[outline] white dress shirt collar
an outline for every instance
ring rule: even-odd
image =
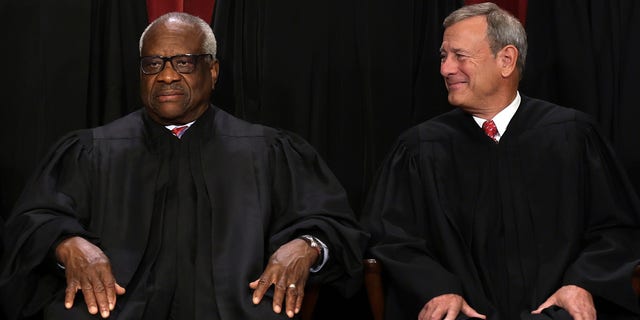
[[[177,127],[187,126],[188,129],[194,122],[195,124],[195,120],[193,121],[183,125],[169,125],[165,126],[168,130],[172,130]]]
[[[495,124],[498,131],[497,135],[495,137],[498,142],[501,137],[505,132],[510,121],[516,112],[519,106],[521,101],[521,96],[517,90],[516,96],[512,102],[506,107],[494,116],[492,120],[493,120]],[[481,127],[485,121],[490,119],[485,119],[474,116],[473,117],[477,124]]]

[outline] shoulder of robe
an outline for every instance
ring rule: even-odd
[[[219,108],[215,108],[215,115],[214,119],[215,129],[215,134],[223,137],[238,138],[249,138],[253,137],[258,138],[265,138],[274,137],[278,134],[278,130],[264,125],[252,123],[234,116]]]
[[[279,148],[282,147],[289,148],[293,148],[299,151],[304,151],[314,153],[316,151],[304,138],[293,132],[279,128],[275,128],[264,125],[249,122],[238,118],[220,109],[215,109],[215,135],[227,139],[259,139],[266,145]]]
[[[440,115],[409,128],[400,134],[396,140],[396,146],[403,146],[409,149],[412,149],[421,143],[428,142],[435,142],[447,140],[454,135],[459,134],[460,130],[460,122],[469,121],[468,117],[471,117],[461,110],[457,108],[446,113]]]
[[[550,102],[525,96],[523,96],[520,108],[518,112],[523,112],[532,126],[537,127],[559,124],[573,124],[582,127],[592,127],[595,123],[594,119],[589,115],[577,109],[561,106]]]
[[[131,113],[102,126],[91,129],[94,139],[127,139],[141,137],[144,135],[143,109],[139,109]]]

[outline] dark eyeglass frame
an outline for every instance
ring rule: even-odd
[[[163,71],[168,60],[171,63],[173,70],[181,74],[189,74],[194,72],[201,57],[208,56],[213,60],[213,55],[208,53],[202,54],[184,54],[176,55],[168,57],[160,56],[144,56],[139,58],[140,69],[144,75],[152,75],[157,74]],[[144,59],[162,59],[162,65],[158,71],[154,72],[149,72],[144,69],[143,64]],[[174,61],[180,58],[186,58],[184,57],[194,58],[193,69],[189,71],[181,71],[182,67],[176,65]]]

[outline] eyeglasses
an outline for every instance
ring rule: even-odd
[[[157,56],[150,56],[140,57],[140,68],[144,74],[149,75],[157,74],[163,70],[167,61],[170,61],[173,69],[182,74],[187,74],[192,73],[195,69],[199,58],[205,56],[214,57],[210,54],[182,54],[169,57]]]

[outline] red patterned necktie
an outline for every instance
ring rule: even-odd
[[[181,138],[185,131],[188,127],[189,126],[178,126],[180,127],[176,127],[170,130],[172,131],[172,132],[176,137]]]
[[[494,137],[496,136],[498,132],[494,122],[492,121],[494,120],[488,120],[483,123],[482,127],[486,135],[490,137],[493,141],[497,143],[498,142],[496,138]]]

